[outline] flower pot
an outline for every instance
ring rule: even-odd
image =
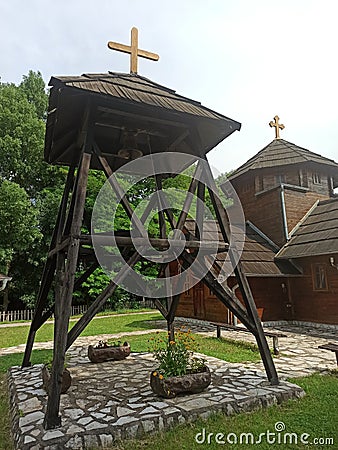
[[[152,371],[150,378],[150,385],[153,392],[161,397],[168,398],[172,398],[179,394],[189,394],[201,392],[208,387],[211,381],[211,374],[208,367],[206,365],[200,372],[188,373],[184,375],[165,378],[161,378],[157,371]]]
[[[125,342],[122,346],[112,346],[100,347],[98,348],[91,345],[88,348],[88,357],[92,363],[96,363],[114,360],[122,360],[129,356],[131,351],[129,343]]]
[[[71,375],[68,369],[64,368],[62,379],[61,388],[61,394],[65,394],[67,392],[71,385],[72,379]],[[43,366],[42,370],[43,388],[45,389],[48,394],[49,394],[49,390],[50,382],[51,377],[50,372],[47,366]]]

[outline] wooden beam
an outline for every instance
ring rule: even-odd
[[[69,236],[62,241],[62,242],[58,244],[49,252],[47,257],[50,258],[54,256],[59,252],[63,251],[68,247],[70,240]]]
[[[75,280],[74,285],[74,291],[75,291],[81,287],[81,286],[89,277],[99,266],[98,262],[94,262],[79,278]]]
[[[182,247],[182,242],[185,248],[194,249],[201,249],[201,251],[212,251],[225,252],[229,248],[229,244],[223,244],[218,241],[208,241],[186,240],[162,238],[155,238],[133,237],[99,234],[93,234],[91,235],[81,235],[81,244],[92,245],[93,241],[99,244],[107,246],[113,245],[113,238],[117,245],[126,247],[141,246],[146,246],[148,242],[153,248],[165,249],[178,247],[178,248]],[[65,248],[64,247],[63,243],[60,248],[61,249]]]
[[[141,236],[147,236],[148,234],[144,227],[142,223],[135,213],[126,196],[119,184],[106,158],[102,156],[99,148],[95,142],[94,145],[94,150],[103,169],[107,177],[110,184],[118,198],[120,198],[120,202],[127,214],[132,223],[139,232]]]
[[[254,330],[255,326],[250,317],[248,316],[246,311],[243,306],[235,296],[231,294],[231,289],[225,289],[211,273],[188,252],[184,251],[181,256],[185,269],[189,268],[190,264],[194,264],[194,271],[195,275],[199,277],[215,294],[222,303],[241,320],[246,327],[252,331]]]
[[[196,218],[195,231],[195,235],[198,240],[203,240],[203,230],[204,220],[205,204],[204,206],[205,198],[205,184],[200,181],[198,182],[197,191],[197,199],[198,197],[196,208]]]

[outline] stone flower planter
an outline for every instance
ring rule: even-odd
[[[72,379],[71,375],[68,369],[66,367],[63,372],[62,382],[61,387],[61,394],[65,394],[67,392],[71,385]],[[43,388],[44,388],[47,393],[48,395],[49,393],[50,379],[51,379],[50,372],[47,366],[45,365],[42,369]]]
[[[130,346],[128,342],[124,342],[124,344],[120,346],[115,346],[95,347],[91,345],[88,348],[88,357],[92,363],[97,363],[114,360],[122,360],[129,356],[131,351]]]
[[[153,392],[161,397],[168,398],[173,398],[179,394],[185,394],[200,393],[210,385],[211,379],[211,374],[208,367],[205,365],[202,371],[195,373],[188,373],[184,375],[165,378],[161,378],[157,371],[152,371],[150,378],[150,385]]]

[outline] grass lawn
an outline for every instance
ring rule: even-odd
[[[194,334],[196,344],[198,352],[231,362],[258,362],[260,359],[260,355],[257,346],[249,343],[222,338],[218,339],[214,337],[208,337]],[[135,352],[146,352],[151,350],[151,339],[160,336],[165,340],[167,336],[165,332],[161,333],[152,333],[145,335],[138,335],[130,336],[126,335],[119,338],[122,342],[126,339],[131,345],[131,349]]]
[[[90,321],[90,323],[82,333],[81,336],[87,336],[103,334],[113,334],[121,332],[127,333],[132,331],[155,328],[150,321],[158,320],[163,318],[161,314],[157,312],[149,314],[132,314],[102,318]],[[0,328],[0,347],[3,348],[26,343],[29,327],[23,326],[16,327],[12,327]],[[43,342],[53,340],[53,331],[54,327],[53,323],[46,323],[37,331],[35,342]],[[76,322],[70,322],[70,328],[72,328]]]

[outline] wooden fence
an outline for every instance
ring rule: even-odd
[[[2,322],[21,321],[19,320],[27,321],[31,321],[34,314],[34,310],[25,309],[27,310],[7,311],[0,311],[0,323]],[[71,314],[72,316],[82,314],[87,310],[88,306],[86,305],[80,305],[78,306],[72,306],[72,310]],[[142,303],[142,307],[151,308],[156,309],[156,308],[152,299],[144,299]],[[103,306],[102,311],[107,310]],[[128,307],[128,305],[125,306]]]
[[[27,321],[31,321],[33,317],[34,311],[35,310],[31,310],[27,309],[26,310],[8,311],[0,311],[0,322],[8,322],[22,320]],[[79,306],[72,306],[72,313],[70,314],[75,315],[82,314],[87,310],[87,306],[85,305],[81,305]]]

